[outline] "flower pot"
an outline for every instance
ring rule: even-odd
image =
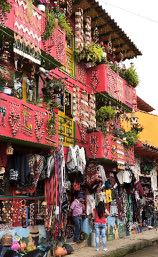
[[[46,6],[42,4],[38,4],[38,6],[37,6],[40,11],[45,12],[46,7],[44,7]]]
[[[90,68],[95,66],[94,63],[90,62],[87,63],[86,64],[85,62],[86,68]]]

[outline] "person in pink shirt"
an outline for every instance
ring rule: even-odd
[[[99,251],[99,241],[100,235],[101,235],[103,250],[106,251],[107,251],[106,242],[106,233],[107,219],[106,217],[111,214],[105,209],[105,203],[102,201],[100,201],[94,210],[93,217],[94,217],[95,227],[95,234],[96,246],[96,250]]]
[[[83,198],[81,198],[80,193],[76,199],[72,202],[70,207],[72,214],[73,221],[74,225],[74,241],[78,243],[80,243],[80,237],[82,225],[82,216],[84,212],[85,207],[84,206],[83,202],[84,202]]]

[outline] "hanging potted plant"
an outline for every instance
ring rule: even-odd
[[[95,66],[97,64],[102,62],[104,58],[104,51],[102,47],[98,44],[95,43],[91,43],[89,46],[85,47],[84,48],[81,53],[77,53],[77,59],[80,63],[80,61],[86,62],[85,63],[87,67],[87,68]]]

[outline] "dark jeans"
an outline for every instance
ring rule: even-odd
[[[82,225],[82,217],[80,216],[73,216],[74,230],[74,240],[80,240],[80,237]]]

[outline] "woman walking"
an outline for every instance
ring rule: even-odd
[[[102,201],[100,201],[96,207],[94,211],[95,230],[96,249],[96,251],[99,251],[99,243],[100,235],[101,235],[103,250],[106,251],[108,250],[106,246],[106,227],[107,221],[106,216],[110,215],[108,214],[110,213],[106,210],[105,209],[105,203]]]

